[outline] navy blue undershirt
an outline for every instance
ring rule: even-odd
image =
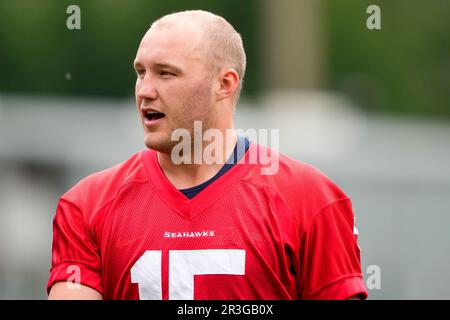
[[[179,189],[179,191],[183,193],[187,198],[191,199],[194,197],[209,185],[223,175],[239,162],[239,161],[244,155],[248,149],[250,145],[250,141],[246,137],[237,135],[237,142],[235,147],[233,153],[224,165],[215,176],[204,182],[199,185],[192,187],[184,189]]]

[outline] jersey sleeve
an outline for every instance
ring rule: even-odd
[[[299,284],[300,299],[321,300],[347,299],[357,295],[364,299],[368,296],[361,271],[360,256],[360,249],[357,242],[357,235],[351,201],[347,198],[327,205],[314,215],[313,219],[303,236],[300,255],[301,263],[301,272]]]
[[[103,294],[102,290],[101,265],[101,261],[98,248],[90,235],[86,222],[80,209],[74,204],[62,198],[61,198],[58,204],[53,224],[52,264],[50,271],[50,276],[47,285],[47,292],[49,292],[53,284],[60,281],[78,282],[83,285],[88,286]]]

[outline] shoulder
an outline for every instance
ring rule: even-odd
[[[259,160],[257,164],[246,178],[248,182],[270,190],[277,195],[292,209],[312,214],[317,211],[328,205],[348,198],[344,191],[324,173],[314,166],[292,158],[272,149],[258,145],[259,149],[259,153],[258,158],[262,158],[261,154],[268,154],[271,161],[277,161],[276,165],[271,166],[277,170],[273,170],[267,174],[262,174],[265,161]]]
[[[142,167],[142,163],[141,156],[143,151],[131,155],[131,157],[124,161],[109,168],[89,175],[81,180],[61,196],[61,199],[68,201],[84,212],[96,212],[105,204],[116,197],[124,186],[130,183],[137,182],[145,182],[147,178]]]

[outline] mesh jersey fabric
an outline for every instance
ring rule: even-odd
[[[60,198],[53,223],[52,265],[47,290],[56,282],[71,280],[72,270],[78,270],[79,282],[100,292],[104,299],[209,299],[217,300],[314,299],[344,299],[356,295],[367,296],[361,272],[360,251],[354,231],[354,216],[350,199],[336,184],[315,168],[252,142],[244,157],[232,168],[192,199],[186,197],[169,182],[160,168],[155,150],[143,150],[122,163],[84,178]],[[279,163],[278,171],[271,175],[261,175],[261,154],[272,155]]]

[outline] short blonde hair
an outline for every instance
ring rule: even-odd
[[[210,60],[211,66],[216,73],[223,68],[231,68],[235,70],[239,76],[239,85],[235,95],[238,100],[243,84],[246,68],[246,56],[241,35],[237,32],[231,24],[222,17],[207,11],[199,10],[189,10],[172,13],[164,16],[152,23],[151,27],[163,27],[174,23],[183,19],[187,19],[200,27],[204,33],[205,43]]]

